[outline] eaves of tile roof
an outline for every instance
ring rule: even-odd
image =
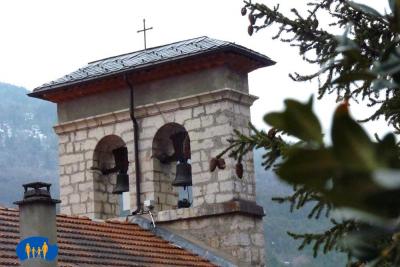
[[[130,71],[138,70],[152,66],[158,65],[182,59],[219,51],[234,51],[244,56],[251,58],[264,66],[272,65],[276,63],[268,57],[264,55],[234,43],[215,39],[203,36],[156,47],[103,59],[88,63],[87,65],[77,70],[58,79],[42,85],[34,89],[30,96],[36,96],[43,92],[48,92],[63,87],[109,76]]]
[[[137,224],[114,221],[96,222],[84,217],[57,215],[57,234],[59,250],[58,261],[58,266],[63,267],[112,266],[155,266],[196,266],[203,267],[216,266],[208,261],[196,255],[178,247],[156,236],[147,230],[140,228]],[[8,209],[0,207],[0,266],[19,266],[19,261],[16,255],[15,249],[19,239],[19,213],[17,209]]]

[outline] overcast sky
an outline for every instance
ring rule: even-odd
[[[240,10],[243,5],[242,0],[155,0],[151,1],[127,0],[34,0],[0,0],[0,81],[22,86],[30,90],[46,82],[60,77],[81,67],[94,60],[143,49],[143,37],[135,32],[142,27],[142,19],[146,18],[147,25],[155,28],[148,33],[148,47],[161,45],[181,40],[205,35],[214,38],[238,43],[268,56],[278,63],[274,66],[255,71],[249,75],[250,93],[261,97],[252,107],[252,120],[259,127],[265,127],[261,116],[267,112],[282,109],[284,99],[290,97],[304,100],[317,91],[317,84],[301,84],[292,82],[288,76],[290,72],[299,71],[305,73],[314,70],[307,64],[303,63],[296,49],[271,39],[273,32],[267,29],[250,37],[247,33],[248,19],[240,15]],[[328,128],[332,112],[336,105],[334,96],[317,102],[316,109],[323,122],[324,128]],[[304,6],[305,0],[263,0],[269,5],[279,2],[285,9]],[[384,122],[368,124],[371,132],[385,133],[389,130]],[[355,117],[362,118],[368,115],[373,111],[354,107],[352,110]],[[366,3],[373,4],[381,10],[384,1],[365,0]]]

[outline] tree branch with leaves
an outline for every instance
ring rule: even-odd
[[[236,168],[240,167],[242,157],[253,149],[264,148],[263,167],[273,169],[280,179],[294,186],[294,195],[274,199],[279,202],[289,202],[292,209],[299,209],[313,201],[314,205],[309,218],[317,218],[324,212],[330,218],[332,210],[346,215],[342,221],[332,219],[332,227],[321,233],[290,234],[293,238],[302,240],[300,249],[312,244],[315,256],[321,251],[325,253],[334,249],[348,252],[350,266],[400,266],[400,231],[399,227],[400,205],[400,152],[395,136],[400,129],[400,0],[389,0],[389,13],[383,14],[368,6],[345,0],[321,0],[308,3],[308,11],[304,16],[296,9],[291,9],[292,17],[287,16],[279,11],[279,6],[271,7],[245,0],[241,13],[249,18],[249,35],[274,25],[278,26],[278,31],[273,38],[298,48],[300,56],[308,63],[319,66],[319,71],[311,74],[291,74],[292,79],[299,82],[318,80],[318,97],[322,98],[328,93],[336,93],[339,104],[332,118],[331,142],[325,142],[321,125],[313,110],[313,98],[306,103],[286,99],[284,111],[265,114],[264,121],[273,128],[268,133],[258,130],[250,124],[252,134],[246,135],[236,132],[229,148],[216,156],[216,160],[228,155],[238,161]],[[367,105],[376,109],[365,121],[383,118],[398,131],[373,141],[359,123],[350,116],[349,107],[352,103],[367,100]],[[319,17],[330,14],[331,21],[326,25],[321,25]],[[331,33],[333,28],[343,30],[343,35],[337,36]],[[243,176],[237,171],[238,178]]]

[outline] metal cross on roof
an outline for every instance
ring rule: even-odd
[[[142,30],[138,30],[137,33],[143,32],[144,36],[144,45],[145,49],[147,49],[146,44],[146,31],[154,29],[152,28],[154,27],[146,28],[145,19],[143,19],[143,28]]]

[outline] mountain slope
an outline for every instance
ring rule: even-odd
[[[5,83],[0,83],[0,179],[1,188],[0,193],[0,201],[3,205],[10,206],[12,202],[21,198],[22,189],[21,185],[25,183],[38,180],[52,183],[55,186],[51,189],[58,195],[58,174],[57,139],[52,127],[56,121],[56,108],[54,104],[28,97],[26,89]]]

